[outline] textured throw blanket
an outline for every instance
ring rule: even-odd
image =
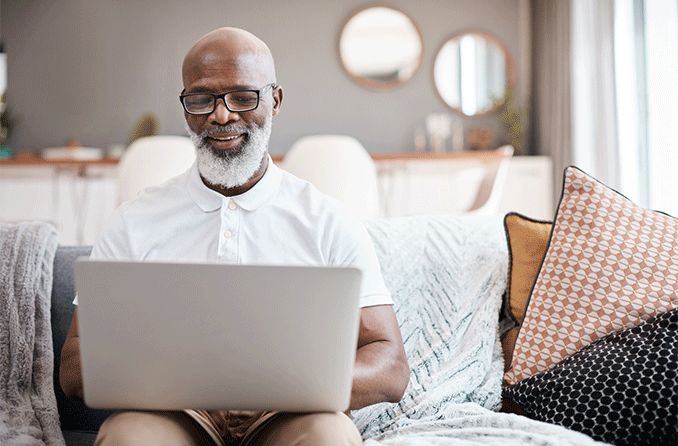
[[[507,278],[507,251],[500,219],[477,217],[409,217],[372,223],[368,228],[375,245],[386,283],[392,293],[411,369],[411,379],[404,398],[397,404],[383,403],[352,412],[353,418],[368,446],[387,445],[417,446],[422,445],[587,445],[596,443],[588,437],[561,427],[535,421],[516,415],[494,412],[500,407],[503,363],[498,336],[498,316]]]
[[[0,445],[64,445],[64,440],[61,432],[53,385],[53,355],[50,316],[50,298],[52,283],[52,267],[57,245],[57,234],[51,226],[41,223],[27,223],[18,225],[0,224]]]

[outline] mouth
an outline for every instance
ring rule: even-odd
[[[210,146],[218,150],[231,150],[239,147],[246,137],[245,133],[240,134],[224,134],[209,136],[206,137],[206,141],[209,142]]]

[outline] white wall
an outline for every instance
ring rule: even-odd
[[[194,41],[209,30],[226,25],[242,27],[255,33],[269,44],[276,59],[279,80],[285,89],[283,111],[275,121],[271,147],[272,153],[284,153],[298,137],[311,133],[347,133],[356,136],[371,152],[412,150],[414,129],[428,113],[448,110],[434,90],[431,67],[437,51],[450,34],[469,29],[486,31],[505,42],[516,63],[516,73],[524,72],[520,53],[520,0],[396,0],[388,2],[407,13],[419,27],[424,38],[423,65],[408,84],[392,92],[370,92],[353,83],[342,70],[338,60],[337,45],[340,29],[353,11],[372,2],[353,0],[234,1],[218,0],[130,0],[4,1],[1,5],[2,38],[8,53],[8,102],[17,122],[11,142],[15,148],[29,147],[33,149],[62,144],[69,138],[76,138],[84,145],[105,147],[113,143],[125,142],[134,122],[145,112],[152,112],[159,116],[162,134],[183,134],[183,118],[177,96],[181,89],[180,66],[184,54]],[[466,124],[492,126],[500,137],[504,132],[494,115],[470,120]]]

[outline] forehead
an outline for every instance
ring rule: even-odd
[[[183,79],[185,91],[198,91],[202,90],[213,91],[224,91],[235,88],[259,88],[270,82],[265,59],[260,55],[255,53],[231,54],[210,51],[199,55],[184,68]]]

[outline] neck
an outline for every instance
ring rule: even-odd
[[[259,181],[264,175],[267,169],[269,161],[268,153],[266,152],[262,158],[262,160],[258,169],[252,177],[245,184],[231,188],[211,184],[201,176],[203,183],[209,188],[227,197],[239,195],[246,192],[259,182]]]

